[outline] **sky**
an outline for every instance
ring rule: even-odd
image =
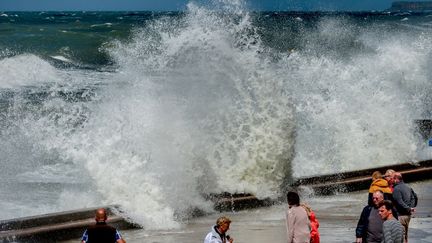
[[[147,10],[152,11],[161,11],[184,10],[187,3],[192,0],[0,0],[0,11],[78,11],[82,10],[93,11],[143,11]],[[298,11],[318,11],[322,10],[349,11],[382,10],[389,8],[393,0],[244,0],[247,4],[249,9],[253,10]],[[221,1],[219,2],[240,1],[238,0],[207,0],[208,1]],[[194,0],[205,3],[206,0]]]

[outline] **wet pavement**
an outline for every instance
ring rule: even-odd
[[[202,242],[205,236],[220,215],[226,215],[233,220],[229,233],[234,239],[236,243],[260,243],[264,242],[281,243],[286,242],[286,235],[284,213],[286,209],[286,204],[269,207],[235,212],[217,213],[203,217],[195,218],[184,224],[181,229],[157,231],[150,231],[142,229],[136,230],[130,230],[121,232],[128,243],[136,243],[140,242],[153,243],[182,243]],[[308,203],[313,208],[320,223],[321,242],[326,243],[336,243],[341,242],[348,243],[355,242],[355,228],[360,214],[363,207],[367,201],[367,191],[323,197],[316,197],[303,193],[302,200]],[[410,184],[418,194],[419,200],[417,211],[410,223],[409,240],[410,243],[421,243],[432,242],[432,181]],[[77,240],[67,242],[77,242]]]

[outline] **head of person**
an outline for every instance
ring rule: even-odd
[[[390,217],[392,217],[392,211],[393,205],[391,201],[389,200],[384,200],[380,202],[378,206],[380,206],[379,207],[378,211],[380,216],[383,220],[387,220]]]
[[[373,171],[372,178],[373,182],[374,181],[378,179],[382,179],[383,177],[380,171],[375,171],[374,173]]]
[[[219,217],[216,222],[216,226],[219,232],[223,234],[229,230],[230,225],[231,221],[228,217],[224,216],[220,217]]]
[[[392,169],[388,169],[385,173],[383,177],[387,180],[389,184],[392,184],[393,182],[393,174],[396,172]]]
[[[300,204],[300,199],[298,193],[291,191],[287,193],[287,200],[288,204],[290,207],[295,206],[299,206]]]
[[[106,209],[102,208],[100,208],[96,210],[95,217],[96,222],[105,222],[107,219],[107,214]]]
[[[393,175],[393,179],[394,183],[397,183],[403,181],[402,176],[402,174],[397,172],[396,171]]]
[[[384,199],[384,193],[382,191],[378,190],[379,191],[375,191],[372,195],[373,204],[378,208],[380,202],[381,203]]]

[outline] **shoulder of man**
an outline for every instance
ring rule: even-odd
[[[362,211],[362,214],[370,214],[370,213],[372,210],[373,206],[369,205],[368,205],[364,207]]]
[[[104,229],[108,229],[112,231],[116,231],[118,230],[114,227],[110,225],[106,224],[96,224],[89,226],[87,230],[92,230],[97,229],[95,230],[103,228]]]
[[[94,224],[93,224],[89,226],[88,227],[88,228],[103,227],[110,227],[108,224],[104,223],[96,223]]]

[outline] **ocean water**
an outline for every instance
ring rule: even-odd
[[[252,193],[260,197],[279,198],[287,182],[299,177],[337,172],[432,158],[431,153],[418,133],[414,120],[431,118],[432,16],[427,14],[368,12],[354,13],[250,12],[241,1],[220,1],[208,6],[190,3],[185,12],[5,12],[0,14],[0,201],[2,219],[108,204],[119,204],[130,219],[148,228],[175,228],[189,216],[190,209],[212,210],[212,204],[205,199],[209,193]]]

